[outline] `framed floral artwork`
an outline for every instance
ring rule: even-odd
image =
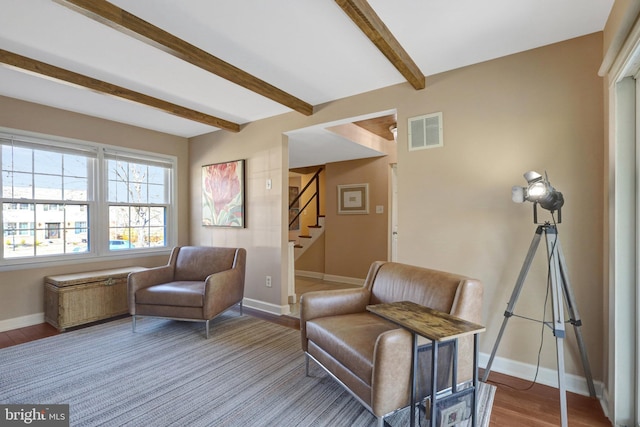
[[[245,160],[238,160],[229,162],[206,165],[202,167],[202,225],[207,226],[234,227],[245,228],[245,179],[244,175],[245,165]]]

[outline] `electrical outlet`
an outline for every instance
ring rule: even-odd
[[[266,287],[271,287],[272,285],[271,276],[266,276],[266,283],[265,281]]]

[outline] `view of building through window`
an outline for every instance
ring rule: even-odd
[[[170,183],[172,164],[168,161],[149,160],[129,154],[102,152],[92,145],[77,151],[63,146],[51,146],[5,138],[0,134],[0,154],[2,165],[0,180],[2,188],[2,223],[3,233],[2,260],[41,256],[140,249],[166,246],[168,226],[167,221],[171,198]],[[107,237],[100,241],[102,248],[95,248],[97,234]],[[100,177],[98,170],[104,171]]]
[[[151,165],[117,159],[107,160],[108,170],[109,233],[110,243],[110,249],[114,250],[134,247],[164,246],[166,227],[166,207],[157,205],[165,205],[168,201],[166,167]]]

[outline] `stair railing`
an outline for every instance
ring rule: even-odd
[[[317,200],[316,205],[316,226],[319,226],[318,220],[320,213],[320,202],[319,193],[320,189],[319,180],[319,175],[324,168],[320,168],[313,176],[309,182],[305,186],[296,197],[289,205],[289,209],[292,209],[295,204],[309,188],[313,182],[315,185],[315,191],[311,195],[306,203],[289,223],[289,228],[293,225],[310,203],[315,199]]]

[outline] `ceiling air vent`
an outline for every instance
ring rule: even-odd
[[[443,137],[442,116],[442,112],[438,112],[408,119],[408,137],[409,151],[419,150],[423,149],[439,147],[443,147]]]

